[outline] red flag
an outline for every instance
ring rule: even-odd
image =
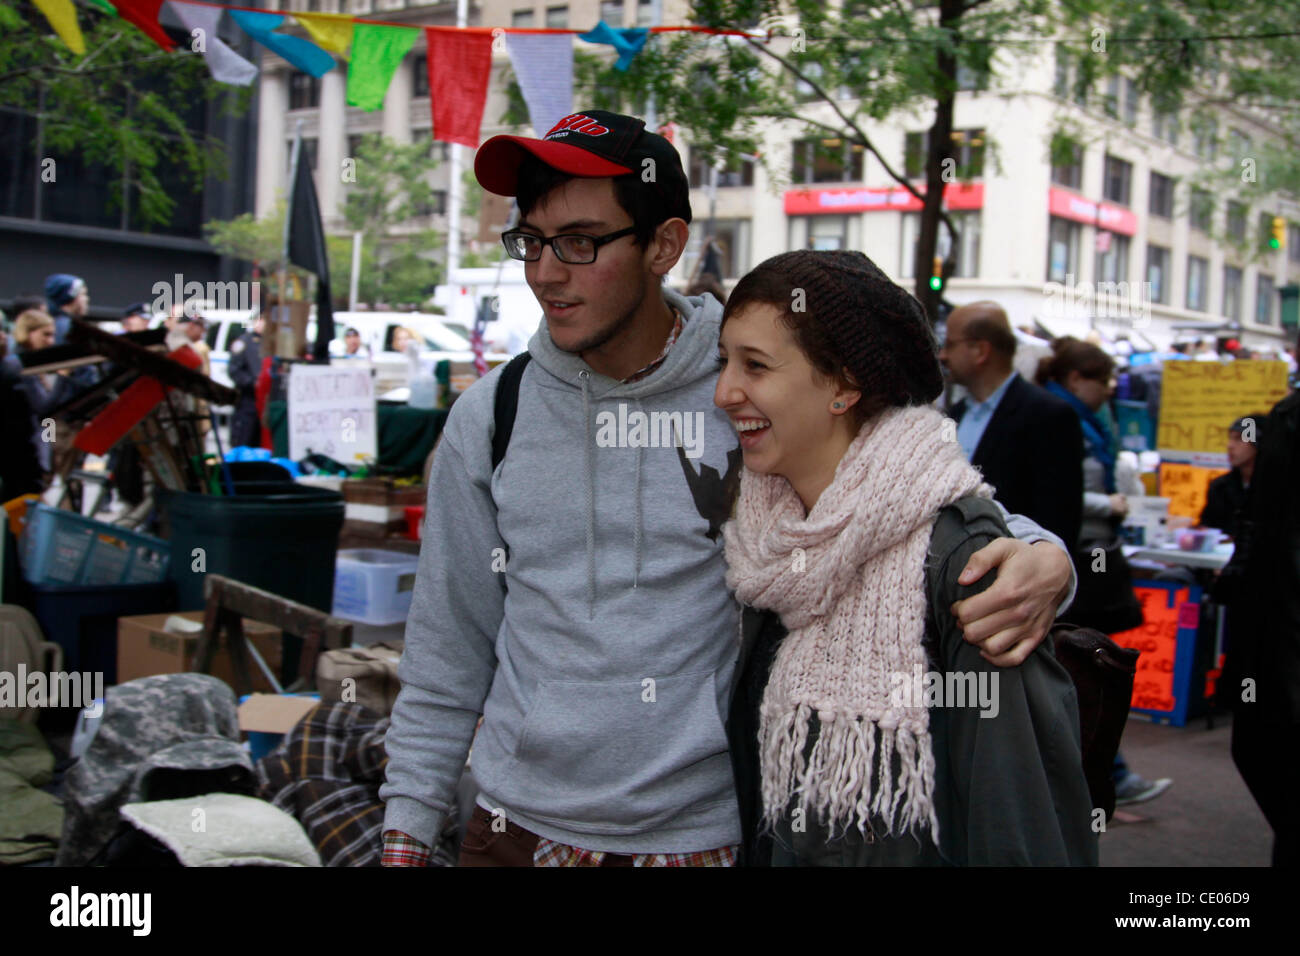
[[[479,145],[481,123],[489,83],[492,57],[492,38],[490,34],[459,31],[455,32],[426,28],[429,87],[432,96],[433,139],[475,148]]]
[[[159,25],[159,13],[163,0],[113,0],[113,4],[122,17],[132,23],[164,49],[170,51],[175,50],[176,44]]]

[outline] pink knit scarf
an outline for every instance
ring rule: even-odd
[[[788,633],[775,658],[762,703],[759,735],[764,821],[769,825],[792,808],[813,814],[835,834],[853,824],[865,833],[869,815],[883,819],[890,834],[928,827],[937,843],[938,823],[933,804],[934,764],[925,705],[896,695],[897,674],[912,676],[917,665],[927,669],[923,642],[927,607],[924,566],[934,520],[944,506],[970,494],[991,497],[993,492],[964,457],[949,420],[930,407],[889,408],[864,425],[838,465],[834,479],[808,514],[787,479],[743,470],[736,516],[723,527],[729,584],[743,603],[778,613]],[[810,718],[815,712],[821,721],[820,735],[805,761]]]

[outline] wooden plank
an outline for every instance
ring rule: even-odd
[[[120,364],[131,367],[168,385],[198,396],[218,405],[234,405],[239,396],[235,389],[222,386],[200,372],[191,370],[180,363],[120,337],[105,332],[88,323],[73,318],[68,338],[70,342],[82,345]]]

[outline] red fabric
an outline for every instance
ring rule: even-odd
[[[125,389],[117,399],[106,407],[79,432],[74,440],[74,447],[91,454],[104,455],[161,403],[170,389],[154,378],[143,375]],[[202,359],[186,344],[170,353],[170,358],[191,369],[201,368]]]
[[[260,433],[260,446],[274,452],[271,430],[265,426],[265,411],[267,402],[272,386],[271,366],[273,360],[271,356],[262,357],[262,367],[255,388],[255,400],[259,422],[263,423]]]
[[[164,49],[170,51],[175,50],[176,44],[159,25],[159,13],[163,0],[112,0],[113,5],[122,17],[135,25]]]
[[[492,57],[492,35],[485,34],[426,29],[428,74],[432,105],[433,139],[475,148],[479,145],[480,129],[490,77]]]

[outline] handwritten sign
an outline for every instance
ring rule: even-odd
[[[1137,628],[1112,635],[1112,639],[1122,646],[1140,651],[1130,706],[1135,709],[1172,712],[1177,706],[1174,684],[1174,675],[1180,625],[1189,619],[1187,608],[1191,608],[1191,620],[1199,611],[1199,605],[1189,602],[1190,592],[1186,587],[1176,591],[1170,600],[1170,591],[1164,588],[1135,585],[1134,590],[1143,608],[1145,623]]]
[[[1172,452],[1225,454],[1227,429],[1236,418],[1257,413],[1265,414],[1287,394],[1287,366],[1282,361],[1250,361],[1225,362],[1169,361],[1163,365],[1161,403],[1156,446],[1165,460],[1180,458]],[[1182,461],[1192,461],[1192,457],[1182,455]]]
[[[1227,472],[1223,469],[1215,469],[1186,464],[1165,462],[1160,465],[1159,476],[1161,497],[1170,499],[1169,514],[1189,517],[1198,522],[1206,503],[1209,483],[1215,478]]]
[[[333,366],[299,364],[292,366],[288,388],[288,409],[290,458],[299,460],[314,452],[325,455],[344,463],[377,457],[377,414],[370,365],[352,362]]]

